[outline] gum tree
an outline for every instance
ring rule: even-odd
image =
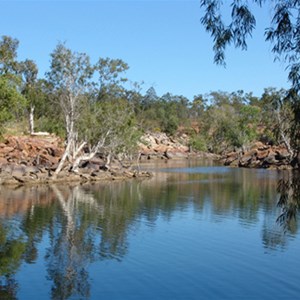
[[[25,99],[20,93],[21,78],[19,75],[19,69],[20,65],[17,60],[17,52],[19,41],[8,36],[2,36],[0,42],[0,136],[4,131],[4,126],[6,122],[12,120],[15,116],[20,114],[20,110],[21,111],[25,104]]]
[[[55,172],[55,176],[60,172],[67,158],[74,159],[78,153],[85,144],[78,145],[78,128],[76,128],[77,120],[79,119],[82,106],[83,95],[88,91],[90,84],[90,80],[93,74],[93,69],[90,63],[89,56],[84,53],[73,52],[62,43],[59,43],[51,54],[51,64],[50,71],[46,74],[55,94],[56,99],[62,111],[64,118],[66,131],[67,143],[65,151]]]
[[[273,53],[275,58],[284,62],[288,71],[288,78],[292,86],[286,96],[286,97],[291,104],[293,116],[289,132],[291,137],[291,147],[293,147],[294,159],[294,164],[300,166],[300,102],[299,98],[300,88],[300,0],[274,0],[270,1],[262,0],[231,0],[229,7],[225,1],[217,0],[201,0],[200,3],[204,11],[201,21],[208,33],[212,36],[213,40],[214,61],[218,64],[225,65],[225,54],[226,48],[230,45],[243,50],[247,50],[247,40],[251,35],[256,25],[256,20],[250,5],[252,3],[261,7],[268,5],[272,12],[272,16],[270,21],[270,25],[265,32],[265,40],[271,43]],[[225,22],[224,13],[226,9],[230,11],[231,17],[228,23]]]

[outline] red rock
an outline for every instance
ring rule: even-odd
[[[257,156],[258,159],[261,160],[267,157],[269,152],[268,150],[264,150],[262,151],[258,151]]]
[[[245,153],[244,155],[245,157],[252,156],[256,156],[258,151],[256,150],[258,149],[254,149],[250,150],[250,151]]]
[[[164,145],[159,145],[153,148],[153,149],[155,152],[163,154],[164,153],[167,151],[168,147]]]
[[[0,165],[7,164],[7,159],[6,159],[2,157],[0,157]]]
[[[255,143],[251,145],[251,150],[255,149],[260,150],[265,150],[270,148],[270,146],[266,145],[261,142],[255,142]]]
[[[1,152],[6,153],[12,152],[14,149],[15,148],[7,146],[3,148],[2,147]]]
[[[59,160],[60,159],[49,155],[40,155],[39,162],[39,164],[47,166],[49,166],[57,164]]]

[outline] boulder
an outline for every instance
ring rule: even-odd
[[[251,150],[256,150],[254,149],[258,150],[263,151],[261,150],[266,150],[270,148],[270,146],[258,141],[258,142],[253,143],[251,146]]]
[[[289,152],[285,149],[278,149],[280,150],[276,150],[275,153],[276,153],[275,158],[278,160],[282,160],[289,159],[291,156]]]
[[[269,151],[267,150],[260,150],[259,152],[258,150],[256,157],[257,155],[257,159],[261,160],[265,159],[268,155]]]
[[[0,157],[0,166],[4,164],[7,164],[7,159],[2,157]]]
[[[272,154],[270,155],[264,159],[263,164],[264,168],[265,167],[269,165],[275,165],[279,162],[275,159],[275,155]]]
[[[248,166],[252,163],[253,157],[252,155],[244,155],[244,156],[240,158],[239,162],[239,166],[242,167],[250,167]]]
[[[14,147],[6,146],[7,147],[3,147],[1,150],[2,153],[6,154],[11,152],[14,151],[15,148]]]
[[[14,167],[11,172],[11,175],[14,177],[21,177],[25,175],[26,171],[26,167],[24,166],[17,166],[19,165],[15,166]]]

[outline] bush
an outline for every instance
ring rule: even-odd
[[[189,146],[190,146],[192,150],[197,151],[206,151],[208,150],[207,147],[206,139],[203,136],[199,135],[195,135],[194,137],[193,135],[190,141]]]

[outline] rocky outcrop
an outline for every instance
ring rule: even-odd
[[[6,138],[0,145],[0,184],[19,185],[41,183],[66,182],[79,182],[107,180],[121,180],[131,178],[141,178],[150,177],[152,173],[146,172],[141,172],[124,168],[113,164],[109,170],[105,167],[105,163],[102,159],[96,158],[88,162],[83,162],[80,167],[78,172],[74,173],[64,169],[56,178],[52,176],[64,151],[63,143],[60,138],[53,136],[46,136],[25,136],[17,137],[11,136]]]
[[[185,133],[176,138],[170,137],[163,133],[147,133],[143,136],[139,145],[139,149],[141,154],[141,160],[150,159],[183,159],[193,157],[216,159],[220,157],[212,153],[199,152],[195,152],[190,150],[189,143],[189,138]]]
[[[53,173],[48,167],[36,167],[10,164],[10,165],[1,166],[0,171],[0,185],[19,185],[30,184],[53,183],[82,182],[105,181],[122,180],[134,178],[148,178],[152,176],[152,173],[146,171],[142,171],[126,169],[115,166],[108,170],[100,167],[97,168],[88,166],[80,168],[78,172],[76,173],[65,170],[61,171],[56,177],[52,177]]]
[[[53,136],[49,135],[49,136],[40,137],[40,136],[33,137],[29,136],[17,136],[19,137],[11,136],[7,137],[4,142],[0,143],[0,165],[11,165],[34,166],[51,167],[55,167],[64,151],[63,144],[60,138]]]
[[[286,169],[291,168],[291,158],[289,153],[285,146],[283,145],[276,146],[272,145],[267,145],[260,142],[255,142],[257,143],[252,144],[249,151],[243,152],[231,152],[225,155],[223,159],[224,164],[229,166],[233,166],[249,168],[271,168]]]

